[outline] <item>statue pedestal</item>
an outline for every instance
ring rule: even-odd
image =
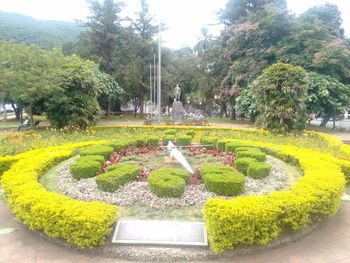
[[[174,101],[172,106],[172,110],[171,115],[173,121],[177,122],[181,122],[183,118],[185,111],[183,105],[181,101]]]

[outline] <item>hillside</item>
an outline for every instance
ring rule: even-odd
[[[54,47],[61,48],[63,44],[76,39],[80,32],[84,30],[83,28],[72,22],[55,21],[45,20],[39,20],[23,15],[15,13],[0,12],[0,40],[13,40],[20,43],[35,44],[43,48],[52,48]]]

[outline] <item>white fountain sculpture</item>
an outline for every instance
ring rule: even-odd
[[[170,156],[171,157],[172,157],[176,159],[189,173],[194,174],[194,172],[187,161],[183,155],[171,141],[169,141],[167,147],[166,145],[168,152],[169,150]]]

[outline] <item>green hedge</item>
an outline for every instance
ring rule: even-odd
[[[253,163],[257,162],[257,160],[253,158],[247,157],[242,157],[244,158],[239,158],[235,160],[235,165],[236,169],[246,175],[247,175],[247,171],[249,167],[250,164]]]
[[[238,147],[235,149],[235,153],[241,152],[244,151],[251,151],[255,152],[254,151],[260,152],[262,151],[258,148],[254,147]]]
[[[85,162],[96,161],[100,163],[101,164],[102,164],[106,161],[105,160],[104,156],[100,155],[85,155],[87,156],[82,156],[77,159],[77,162],[82,163],[80,162]]]
[[[188,135],[181,135],[183,136],[178,136],[176,139],[176,144],[179,146],[185,146],[190,145],[192,141],[192,137]]]
[[[236,142],[227,142],[225,145],[225,150],[226,152],[230,152],[234,153],[236,149],[236,148],[243,147],[250,147],[250,145],[243,142],[238,141]]]
[[[239,173],[230,167],[218,166],[202,166],[201,169],[203,181],[205,186],[208,191],[216,193],[220,195],[230,196],[241,193],[244,188],[244,184],[245,180],[243,175]]]
[[[117,152],[124,149],[132,146],[136,146],[136,140],[126,140],[122,139],[124,140],[113,140],[106,143],[104,144],[107,146],[113,147],[114,151]]]
[[[196,134],[194,130],[190,130],[186,132],[186,135],[188,135],[192,137],[193,138],[194,138]]]
[[[81,156],[92,155],[100,155],[104,156],[105,159],[108,160],[110,156],[114,151],[114,148],[110,146],[101,145],[97,145],[95,146],[90,146],[80,150],[80,154]]]
[[[259,150],[247,150],[245,151],[241,151],[236,153],[236,157],[238,158],[247,157],[253,158],[260,162],[262,162],[266,161],[266,154],[262,152]]]
[[[169,130],[166,130],[164,134],[167,135],[174,135],[175,137],[176,133],[176,130],[172,129],[167,129]]]
[[[151,146],[152,147],[157,147],[159,145],[159,141],[160,141],[158,137],[156,136],[150,136],[152,137],[148,137],[147,140],[147,145]]]
[[[123,185],[132,181],[135,180],[139,173],[139,169],[137,166],[128,164],[119,164],[114,166],[114,169],[111,170],[106,173],[100,175],[96,177],[96,181],[98,188],[104,191],[112,192],[117,190],[118,189]]]
[[[250,164],[247,170],[247,175],[255,179],[260,179],[265,177],[269,175],[271,171],[271,165],[267,163],[261,162],[255,162]]]
[[[171,197],[176,198],[181,196],[185,190],[186,182],[184,178],[188,178],[189,176],[186,171],[186,177],[184,171],[180,169],[174,168],[162,168],[152,172],[148,177],[148,181],[151,192],[152,192],[159,197]]]
[[[40,149],[40,152],[34,150],[25,155],[1,176],[1,185],[8,205],[15,217],[17,221],[22,222],[34,231],[40,231],[52,238],[63,239],[82,248],[95,246],[104,244],[107,237],[110,233],[117,216],[117,207],[99,202],[86,202],[74,200],[56,193],[46,191],[38,181],[45,171],[59,162],[72,156],[74,149],[81,147],[82,143],[63,146]]]
[[[163,138],[163,142],[166,146],[170,140],[171,141],[174,143],[175,141],[175,135],[165,135]]]
[[[284,156],[283,160],[297,160],[304,173],[303,177],[287,191],[277,192],[273,192],[268,195],[240,197],[231,200],[215,199],[209,199],[205,205],[204,210],[207,231],[211,248],[218,253],[222,252],[226,249],[232,249],[238,245],[243,246],[255,244],[262,245],[266,244],[271,240],[276,238],[280,233],[300,230],[313,223],[319,222],[321,218],[334,214],[337,210],[339,206],[344,187],[345,179],[339,167],[330,155],[320,153],[306,149],[289,146],[278,146],[282,149],[278,152],[278,156]],[[269,146],[275,147],[275,145],[265,143]],[[259,142],[262,146],[264,143]]]
[[[205,136],[206,137],[201,137],[200,142],[203,145],[209,145],[209,148],[213,148],[217,149],[218,139],[217,137],[213,137]]]
[[[82,179],[87,178],[95,177],[97,172],[101,170],[101,163],[97,161],[91,160],[90,161],[86,161],[78,162],[75,163],[70,166],[70,171],[73,177],[78,180]]]

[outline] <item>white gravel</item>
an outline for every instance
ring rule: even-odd
[[[125,185],[115,192],[105,192],[98,189],[96,183],[95,178],[83,179],[78,181],[72,178],[69,169],[70,164],[75,160],[71,160],[58,171],[57,180],[57,187],[58,191],[72,198],[87,201],[91,201],[96,200],[121,206],[131,206],[148,207],[161,210],[168,208],[179,208],[192,206],[201,208],[207,199],[211,197],[219,197],[219,196],[206,190],[203,184],[197,185],[190,185],[186,186],[184,194],[179,198],[160,198],[156,196],[149,190],[147,182],[132,182]],[[283,168],[277,165],[273,158],[268,156],[267,162],[272,164],[272,170],[270,175],[264,179],[256,180],[249,177],[245,177],[245,185],[243,195],[260,194],[266,194],[275,190],[281,190],[287,187],[289,176]],[[235,197],[223,197],[227,200]]]

